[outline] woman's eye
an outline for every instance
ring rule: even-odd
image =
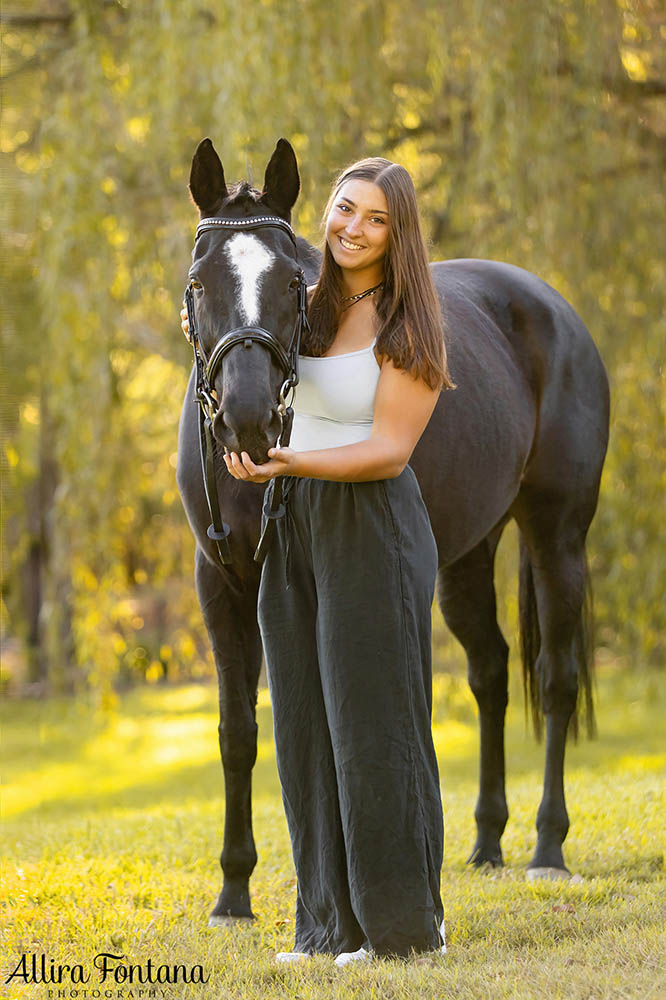
[[[337,206],[341,211],[348,212],[352,210],[347,206],[343,204],[341,204]]]

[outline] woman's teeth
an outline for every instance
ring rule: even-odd
[[[340,236],[340,241],[343,247],[349,250],[360,250],[364,248],[351,242],[350,242],[341,237]]]

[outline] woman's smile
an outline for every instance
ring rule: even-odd
[[[352,251],[356,251],[366,249],[362,246],[354,243],[341,236],[339,238],[340,242],[345,249]]]

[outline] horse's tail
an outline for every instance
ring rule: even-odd
[[[519,615],[520,637],[525,712],[526,720],[530,711],[534,732],[538,741],[542,739],[543,721],[541,700],[538,677],[536,675],[536,662],[540,647],[541,639],[532,569],[527,548],[521,536],[519,545],[520,553],[519,578]]]
[[[534,732],[537,740],[541,740],[543,728],[543,712],[540,685],[536,670],[536,663],[540,647],[541,639],[532,569],[526,545],[521,537],[520,542],[519,597],[519,611],[520,643],[526,716],[531,713]],[[576,708],[571,719],[569,732],[577,739],[579,728],[579,716],[581,709],[585,719],[588,736],[593,738],[596,733],[593,690],[594,668],[594,626],[592,586],[587,561],[585,556],[584,600],[575,630],[574,646],[578,669],[578,692]]]

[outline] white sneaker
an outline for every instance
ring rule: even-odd
[[[342,953],[335,958],[334,963],[337,967],[341,967],[353,962],[364,961],[370,961],[372,958],[372,954],[361,947],[358,951],[349,953]]]
[[[296,963],[312,958],[308,953],[296,952],[282,952],[275,955],[275,961],[279,963]]]

